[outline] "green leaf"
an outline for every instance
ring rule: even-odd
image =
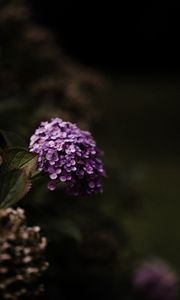
[[[25,144],[24,140],[15,133],[9,131],[5,131],[1,129],[0,130],[0,148],[5,149],[3,148],[19,147],[26,148],[26,144]]]
[[[6,208],[10,207],[16,203],[22,198],[23,198],[30,188],[30,183],[26,175],[23,170],[17,169],[7,172],[7,173],[0,176],[0,208]]]
[[[27,151],[20,148],[11,148],[13,149],[8,149],[2,153],[2,157],[3,161],[1,172],[6,172],[15,169],[22,169],[25,171],[26,175],[29,175],[36,171],[37,163],[37,155],[33,153]]]

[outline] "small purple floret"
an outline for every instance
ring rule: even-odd
[[[69,122],[65,122],[58,118],[54,118],[49,122],[42,122],[31,138],[29,147],[30,151],[38,154],[38,170],[43,172],[49,176],[50,180],[48,184],[48,189],[54,190],[59,182],[66,183],[69,193],[75,196],[83,196],[90,195],[95,193],[102,192],[102,186],[101,179],[105,174],[104,167],[100,159],[101,153],[97,148],[94,140],[89,132],[79,129],[76,125]]]
[[[176,275],[175,274],[166,263],[160,260],[153,260],[155,261],[146,262],[139,267],[136,271],[134,275],[133,282],[134,287],[136,288],[137,292],[148,300],[173,300],[177,299],[177,288],[178,284]]]

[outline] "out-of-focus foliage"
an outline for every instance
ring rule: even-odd
[[[95,93],[102,85],[103,81],[101,77],[93,71],[87,70],[73,63],[57,46],[51,33],[47,30],[35,24],[32,20],[30,9],[25,1],[17,0],[11,0],[7,1],[1,1],[0,6],[0,97],[0,114],[2,122],[6,112],[8,112],[9,117],[13,115],[14,126],[24,135],[27,133],[27,129],[34,127],[41,119],[48,119],[56,115],[68,120],[73,120],[85,127],[96,117],[96,111],[92,104],[95,100]]]

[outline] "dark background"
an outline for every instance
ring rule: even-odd
[[[180,68],[180,63],[179,54],[180,50],[179,41],[179,9],[178,5],[172,4],[148,4],[144,5],[127,3],[123,4],[116,1],[109,1],[105,2],[97,1],[59,1],[55,0],[51,1],[39,1],[29,0],[36,14],[38,22],[53,29],[56,34],[57,39],[67,52],[83,63],[105,70],[126,71],[148,71],[179,72]]]

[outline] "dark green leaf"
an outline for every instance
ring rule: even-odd
[[[35,154],[19,148],[11,148],[13,149],[8,149],[2,153],[2,157],[3,161],[1,173],[6,172],[15,169],[23,169],[26,173],[28,175],[36,171],[37,161],[37,155]]]
[[[22,198],[23,198],[25,194],[29,191],[30,187],[30,183],[25,174],[23,170],[17,169],[9,171],[5,174],[1,175],[0,180],[0,208],[5,208],[10,207],[16,203]]]

